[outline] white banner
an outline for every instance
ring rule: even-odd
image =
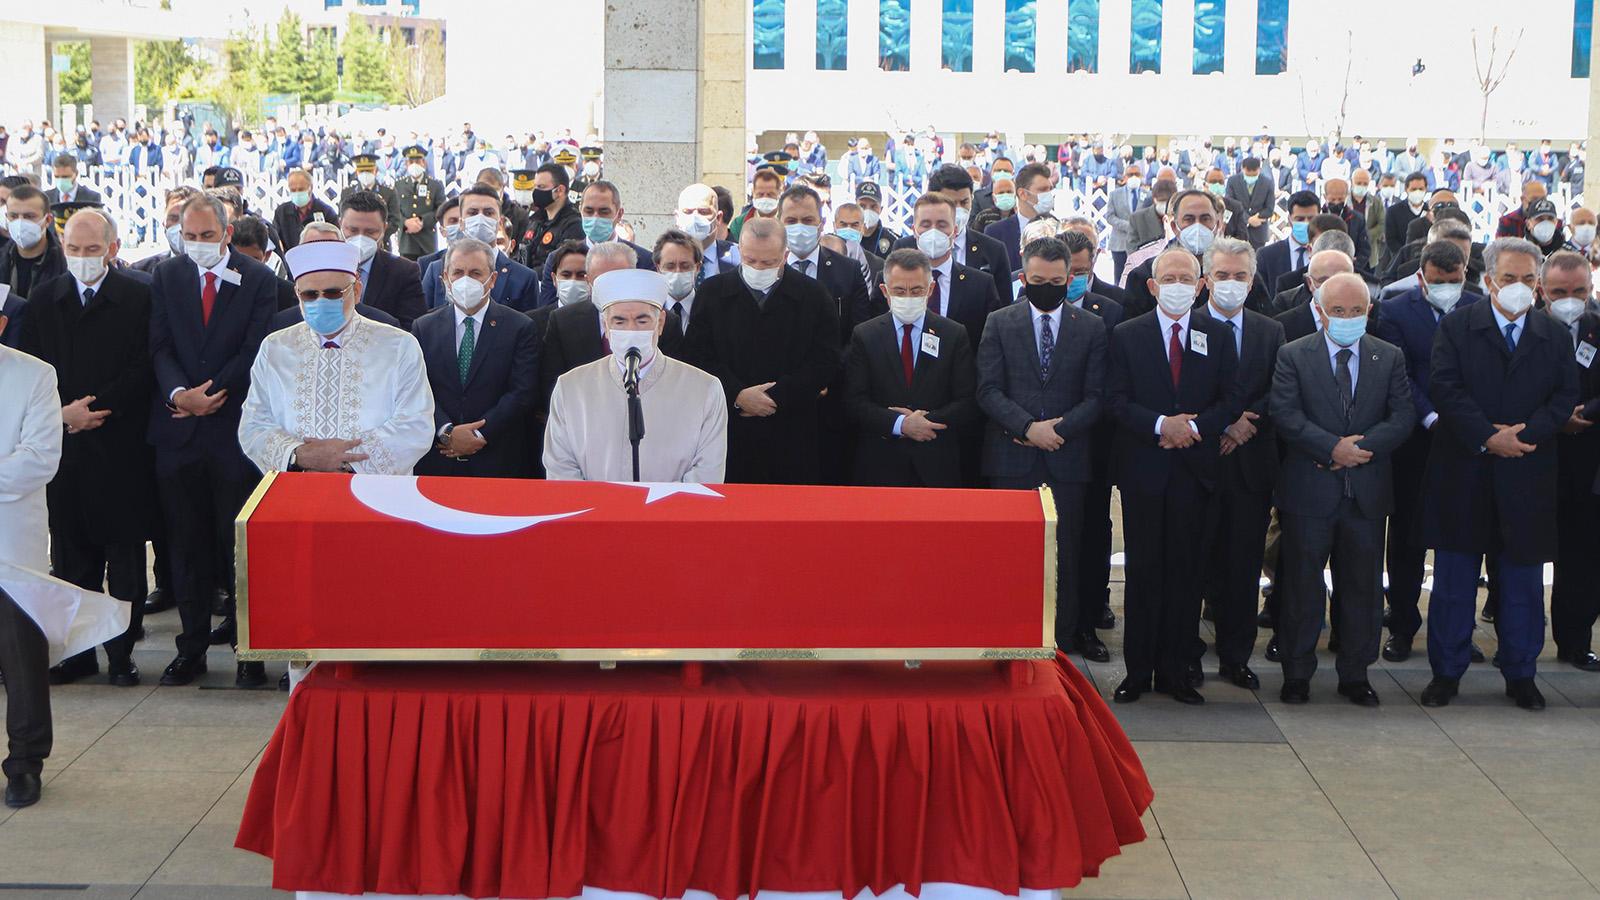
[[[59,579],[0,561],[0,587],[41,629],[49,645],[49,662],[53,666],[65,658],[90,649],[124,633],[129,625],[131,606],[98,592],[84,590]]]

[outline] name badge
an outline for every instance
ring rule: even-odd
[[[312,215],[315,222],[321,223],[325,221],[324,216],[321,212],[316,212]]]
[[[427,199],[429,195],[429,187],[424,183],[419,183],[417,189],[417,197],[421,199]]]
[[[1197,354],[1203,356],[1208,356],[1207,334],[1191,328],[1190,333],[1190,349]]]
[[[938,336],[924,332],[921,339],[921,352],[934,358],[938,358],[939,352],[940,340]]]
[[[1580,343],[1576,350],[1576,360],[1584,368],[1590,368],[1597,354],[1597,348],[1592,344],[1586,341]]]
[[[242,276],[235,270],[225,268],[219,275],[219,279],[224,282],[238,287],[242,282]]]

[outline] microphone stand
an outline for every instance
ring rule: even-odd
[[[641,359],[640,351],[636,348],[630,348],[626,354],[626,369],[624,377],[624,386],[628,396],[628,437],[631,445],[632,457],[632,481],[640,482],[640,444],[645,432],[642,402],[639,391],[639,370]]]

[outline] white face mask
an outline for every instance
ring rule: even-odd
[[[771,216],[778,210],[779,202],[777,198],[759,197],[752,200],[752,207],[759,214],[763,216]]]
[[[626,330],[611,328],[607,333],[611,354],[617,363],[626,365],[627,352],[631,349],[638,349],[640,356],[640,366],[649,363],[655,355],[655,334],[653,330]]]
[[[476,309],[483,300],[486,292],[484,284],[468,276],[463,276],[450,283],[448,291],[451,301],[464,312]]]
[[[878,225],[881,219],[879,211],[863,208],[862,211],[864,230],[869,232],[875,229]]]
[[[100,257],[88,256],[83,257],[67,256],[65,260],[68,271],[80,282],[86,285],[95,285],[106,274],[107,266],[104,259]]]
[[[1557,299],[1550,304],[1550,311],[1553,316],[1564,324],[1569,326],[1576,322],[1585,310],[1587,304],[1584,298],[1569,298]]]
[[[370,188],[376,183],[376,173],[363,171],[357,173],[357,180],[363,187]]]
[[[1425,190],[1417,189],[1407,192],[1407,198],[1410,205],[1420,207],[1423,203],[1427,195]]]
[[[676,222],[679,228],[687,233],[696,240],[703,242],[711,235],[714,227],[710,218],[700,214],[686,214],[680,211],[677,215]]]
[[[913,324],[925,314],[928,300],[926,296],[912,297],[899,297],[891,296],[888,302],[891,313],[896,321],[903,325]]]
[[[816,248],[820,239],[820,229],[816,226],[797,223],[785,227],[787,244],[790,251],[796,257],[808,257]]]
[[[555,281],[555,288],[559,305],[564,307],[588,299],[590,295],[590,285],[585,281],[577,279],[568,279]]]
[[[675,300],[681,301],[694,292],[696,272],[690,271],[680,272],[664,273],[669,296]]]
[[[477,214],[464,219],[462,224],[463,234],[487,244],[493,245],[498,235],[499,224],[494,217],[482,214]]]
[[[165,236],[170,249],[175,256],[184,253],[181,224],[175,224],[165,229]]]
[[[1199,223],[1194,223],[1182,229],[1178,235],[1180,243],[1189,251],[1197,255],[1203,255],[1210,247],[1216,236],[1214,231]]]
[[[1167,313],[1169,317],[1178,318],[1193,308],[1196,291],[1196,286],[1177,282],[1158,285],[1158,303],[1163,312]]]
[[[1575,244],[1586,247],[1593,243],[1597,232],[1597,227],[1593,224],[1583,224],[1579,225],[1574,225],[1572,229],[1572,239]]]
[[[740,264],[741,274],[746,286],[758,292],[765,292],[773,287],[781,274],[781,266],[768,269],[755,269],[747,265]]]
[[[1054,205],[1055,193],[1052,189],[1038,193],[1034,202],[1035,211],[1037,215],[1048,215],[1052,213]]]
[[[224,245],[220,243],[184,242],[184,252],[202,269],[211,269],[221,262],[224,256]]]
[[[364,235],[356,235],[347,238],[347,242],[358,250],[362,263],[371,260],[377,251],[377,243],[375,239]]]
[[[918,235],[916,240],[917,248],[931,260],[938,260],[950,253],[953,241],[950,235],[936,229],[930,229]]]
[[[1227,312],[1232,312],[1242,307],[1246,301],[1250,288],[1250,283],[1233,280],[1218,281],[1211,285],[1211,296],[1219,308]]]
[[[1529,230],[1537,242],[1542,244],[1549,242],[1556,232],[1557,226],[1553,221],[1545,220],[1534,224]]]
[[[964,208],[957,207],[955,215],[956,232],[959,234],[965,231],[970,220],[970,211]]]
[[[12,220],[7,223],[7,229],[13,240],[21,247],[30,248],[38,244],[44,235],[43,227],[38,223],[21,218]]]
[[[410,177],[415,178],[422,178],[426,171],[426,167],[421,164],[413,163],[407,165],[407,172]]]
[[[1534,295],[1533,289],[1523,283],[1515,283],[1500,288],[1496,297],[1498,304],[1503,312],[1507,314],[1508,318],[1515,318],[1520,316],[1532,306]]]

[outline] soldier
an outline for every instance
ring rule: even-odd
[[[348,185],[341,191],[339,202],[341,215],[346,202],[352,194],[363,191],[373,191],[383,198],[389,209],[385,218],[386,222],[382,245],[383,249],[388,249],[394,236],[401,228],[401,217],[396,193],[393,188],[380,182],[378,175],[378,156],[370,153],[361,153],[352,158],[356,176],[356,183]]]
[[[594,146],[586,146],[579,149],[579,156],[581,163],[579,174],[572,182],[569,199],[574,205],[578,204],[583,191],[591,184],[602,178],[602,148]]]
[[[437,252],[436,208],[445,199],[443,182],[428,175],[426,166],[427,152],[419,145],[412,145],[403,151],[406,162],[406,174],[395,182],[395,203],[401,223],[398,245],[399,255],[414,261],[419,257]]]

